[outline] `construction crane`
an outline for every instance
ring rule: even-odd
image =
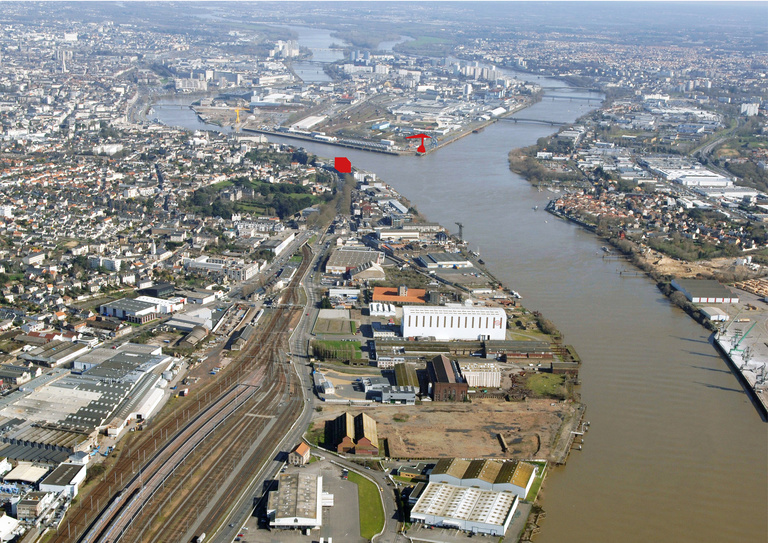
[[[239,126],[241,122],[240,117],[240,112],[243,111],[249,112],[249,109],[245,107],[233,107],[235,108],[231,108],[235,111],[236,115],[235,126],[235,130],[239,130]]]
[[[463,223],[459,222],[454,223],[457,225],[458,225],[459,229],[459,235],[458,233],[459,239],[462,243],[463,241]]]

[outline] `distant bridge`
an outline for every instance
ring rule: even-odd
[[[566,126],[568,123],[538,119],[515,117],[502,117],[498,119],[502,121],[507,121],[517,123],[540,124],[552,126]]]
[[[559,95],[546,94],[542,96],[542,100],[550,99],[575,100],[591,102],[600,102],[603,100],[600,98],[579,96]]]
[[[588,87],[578,86],[561,86],[557,87],[553,86],[542,86],[541,89],[544,90],[562,90],[566,89],[573,90],[578,90],[596,92],[600,92],[597,89]]]

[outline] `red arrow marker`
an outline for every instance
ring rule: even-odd
[[[424,140],[427,139],[431,139],[431,137],[425,134],[421,133],[419,134],[413,135],[411,136],[407,136],[406,139],[420,138],[421,139],[421,143],[419,147],[417,148],[417,152],[421,153],[425,153],[426,149],[424,144]]]

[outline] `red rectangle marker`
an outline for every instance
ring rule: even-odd
[[[351,173],[351,163],[348,158],[344,157],[335,157],[334,168],[340,173]]]

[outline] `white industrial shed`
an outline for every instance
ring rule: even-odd
[[[444,483],[434,483],[430,482],[413,508],[411,514],[411,521],[437,526],[451,527],[470,532],[499,536],[504,535],[507,530],[518,505],[518,497],[510,492],[500,492],[475,488],[460,487]]]
[[[322,523],[322,476],[303,473],[281,474],[278,479],[278,489],[269,493],[267,511],[270,521],[270,526],[274,528],[283,528],[300,529],[321,527]]]
[[[471,307],[423,306],[403,306],[402,333],[403,337],[433,337],[439,341],[464,340],[504,340],[506,336],[506,328],[507,318],[505,310],[501,308]]]

